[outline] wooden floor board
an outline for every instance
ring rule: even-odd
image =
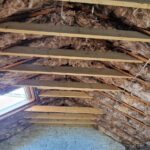
[[[150,1],[148,0],[59,0],[57,1],[70,2],[82,3],[93,4],[107,5],[114,6],[120,6],[124,7],[139,8],[146,9],[150,9]]]
[[[24,65],[20,65],[16,66],[3,70],[3,71],[15,72],[28,73],[32,74],[36,74],[55,75],[62,75],[79,76],[96,77],[103,77],[120,78],[132,78],[132,76],[127,75],[113,69],[101,68],[90,68],[72,67],[53,67],[37,65],[27,64],[29,65],[22,64]],[[1,72],[2,70],[3,69],[0,69]]]
[[[52,36],[60,36],[67,37],[84,38],[99,39],[108,40],[120,40],[127,41],[146,42],[150,42],[150,36],[140,33],[136,31],[118,30],[111,29],[103,30],[105,29],[87,28],[79,27],[61,26],[49,24],[44,24],[26,23],[12,22],[8,22],[6,23],[1,23],[0,26],[0,32],[16,33],[25,34],[41,35]]]
[[[59,98],[57,97],[68,98],[81,98],[90,99],[93,97],[84,92],[80,91],[62,91],[58,90],[56,91],[52,90],[50,91],[44,91],[39,94],[40,97],[55,97]]]
[[[28,87],[34,87],[40,89],[45,89],[62,90],[70,90],[75,91],[73,90],[82,91],[121,91],[121,89],[117,88],[117,87],[101,83],[90,83],[74,82],[67,81],[65,82],[56,81],[40,80],[24,80],[26,81],[22,81],[16,84],[16,86],[23,87],[21,86]]]
[[[109,51],[105,52],[103,52],[99,50],[93,52],[80,50],[76,50],[60,49],[47,49],[34,47],[30,47],[16,46],[17,47],[13,47],[6,49],[4,50],[6,51],[0,52],[0,55],[13,56],[31,57],[49,58],[69,59],[74,60],[82,60],[99,61],[105,61],[120,62],[137,63],[142,63],[142,61],[128,55],[124,53],[114,52]]]
[[[98,115],[103,114],[102,110],[100,109],[93,108],[89,107],[72,107],[56,106],[46,106],[40,105],[37,105],[33,106],[27,109],[26,111],[31,112],[39,112],[43,113],[41,112],[46,113],[44,112],[49,113],[66,113],[81,114],[93,114]]]

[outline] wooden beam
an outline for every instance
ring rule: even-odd
[[[24,80],[26,81],[22,81],[16,84],[16,86],[22,86],[20,87],[25,86],[36,87],[40,89],[45,89],[62,90],[71,90],[92,91],[120,91],[120,89],[115,87],[115,86],[108,85],[99,83],[90,83],[74,82],[67,81],[67,82],[56,81],[40,80]]]
[[[52,36],[74,37],[79,38],[88,38],[95,39],[114,40],[133,41],[146,42],[150,42],[150,36],[134,31],[121,30],[109,29],[105,30],[103,29],[76,27],[52,25],[53,24],[42,24],[26,23],[12,22],[9,22],[5,23],[1,23],[0,26],[0,32],[16,33],[25,34],[41,35]]]
[[[46,106],[40,105],[42,106],[38,105],[34,105],[36,106],[32,106],[32,107],[27,109],[26,111],[30,112],[34,112],[49,113],[64,113],[79,114],[92,114],[99,115],[103,114],[101,109],[99,109],[88,107],[72,107],[56,106]]]
[[[126,7],[139,8],[146,9],[150,9],[150,1],[148,0],[59,0],[57,1],[70,2],[82,3],[93,4],[107,5],[114,6],[119,6]]]
[[[43,120],[41,119],[45,120],[43,119],[52,120],[96,120],[97,118],[97,116],[96,115],[88,114],[71,114],[55,113],[32,113],[30,114],[24,118],[31,119],[39,119]]]
[[[60,91],[56,90],[58,91],[54,90],[56,91],[52,90],[54,91],[50,90],[52,91],[44,91],[39,94],[40,97],[55,97],[59,98],[57,97],[70,98],[81,98],[90,99],[93,97],[84,92],[80,91]]]
[[[88,68],[70,67],[51,67],[47,66],[35,65],[27,64],[29,65],[24,64],[23,65],[19,65],[11,68],[5,69],[0,69],[0,71],[18,72],[21,73],[38,74],[53,75],[62,75],[79,76],[96,77],[103,77],[120,78],[132,78],[132,76],[127,75],[113,69],[101,68],[103,69],[92,68]]]
[[[41,120],[29,120],[30,123],[44,125],[42,124],[47,125],[94,125],[98,124],[94,121],[77,121],[75,120],[76,121],[71,120],[65,121],[67,120],[57,120],[59,121],[55,120],[49,120],[45,121]]]
[[[81,51],[76,50],[58,49],[47,49],[32,47],[28,47],[19,46],[15,47],[9,48],[2,52],[0,52],[0,55],[13,56],[33,57],[50,58],[68,59],[75,60],[82,60],[99,61],[107,61],[120,62],[137,63],[141,63],[144,61],[139,60],[124,53],[114,52],[109,51],[107,52],[98,51],[98,50],[94,52],[79,50]]]

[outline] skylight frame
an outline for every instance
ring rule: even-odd
[[[16,104],[11,107],[7,108],[6,107],[6,111],[2,111],[0,114],[0,120],[4,119],[4,118],[8,117],[13,114],[17,112],[21,111],[25,109],[31,105],[32,107],[32,103],[36,100],[35,99],[34,89],[31,87],[21,87],[24,88],[25,93],[27,98],[28,99],[24,101]]]

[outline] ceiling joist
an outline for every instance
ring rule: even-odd
[[[150,1],[148,0],[60,0],[58,1],[69,2],[83,3],[92,4],[98,4],[103,5],[118,6],[126,7],[139,8],[146,9],[150,9]]]
[[[48,125],[84,125],[82,126],[89,125],[94,125],[98,124],[94,121],[88,121],[82,120],[84,121],[78,120],[80,121],[74,120],[76,121],[72,120],[66,120],[68,121],[64,120],[37,120],[33,119],[28,121],[33,124]]]
[[[137,63],[142,63],[142,61],[128,55],[124,53],[114,52],[109,51],[107,52],[98,51],[98,50],[93,52],[89,51],[77,50],[59,49],[47,49],[43,48],[31,47],[18,46],[10,48],[4,50],[6,51],[2,51],[1,50],[0,55],[13,56],[31,57],[49,58],[67,59],[76,60],[82,60],[99,61],[105,61],[120,62]]]
[[[59,98],[57,97],[66,98],[79,98],[92,99],[92,96],[91,96],[85,92],[79,91],[62,91],[58,90],[60,91],[57,90],[53,91],[55,90],[51,91],[53,90],[49,91],[44,91],[39,94],[40,97],[53,97],[57,98],[55,97]]]
[[[25,117],[25,118],[30,119],[43,119],[43,120],[45,119],[49,120],[47,119],[55,120],[56,118],[62,120],[62,119],[65,120],[96,120],[97,118],[97,116],[92,114],[71,114],[67,113],[69,114],[65,113],[30,113],[30,114]]]
[[[93,108],[89,107],[72,107],[56,106],[44,106],[36,105],[31,107],[25,110],[28,112],[34,112],[49,113],[64,113],[79,114],[90,114],[99,115],[103,114],[102,110],[100,109]]]
[[[81,38],[102,39],[105,40],[118,40],[129,41],[146,42],[150,42],[150,36],[140,33],[136,31],[118,30],[107,29],[107,30],[102,29],[90,28],[76,27],[52,25],[53,24],[40,24],[28,23],[10,22],[6,22],[8,23],[4,23],[0,24],[0,32],[12,33],[27,34],[39,35],[54,36],[72,37]]]
[[[90,83],[74,82],[67,81],[65,82],[56,81],[40,80],[24,80],[26,81],[22,81],[16,84],[18,85],[15,86],[26,86],[35,87],[41,89],[45,89],[62,90],[71,90],[88,91],[120,91],[120,89],[119,89],[114,86],[108,85],[101,83]]]
[[[62,75],[79,76],[97,77],[103,77],[120,78],[132,78],[132,77],[122,73],[113,69],[101,68],[100,69],[96,68],[88,68],[70,67],[53,67],[37,65],[33,65],[29,64],[30,65],[22,64],[24,65],[20,65],[7,69],[0,69],[0,71],[18,72],[21,73],[37,74],[52,75]]]

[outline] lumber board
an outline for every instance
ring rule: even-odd
[[[79,76],[96,77],[103,77],[120,78],[132,78],[132,76],[127,75],[120,72],[114,69],[101,68],[90,68],[72,67],[53,67],[37,65],[25,64],[21,64],[23,65],[19,65],[6,69],[0,69],[0,71],[18,72],[21,73],[37,74],[52,75],[62,75]]]
[[[148,0],[59,0],[57,1],[70,2],[82,3],[93,4],[107,5],[114,6],[119,6],[126,7],[137,8],[146,9],[150,9],[150,1]]]
[[[80,50],[81,51],[77,50],[59,49],[46,49],[33,47],[15,46],[17,47],[13,47],[9,48],[2,52],[0,52],[0,55],[13,56],[33,57],[48,58],[54,58],[65,59],[78,60],[82,60],[99,61],[107,61],[120,62],[137,63],[142,63],[142,61],[128,55],[124,53],[107,51],[103,52],[99,50],[93,52]]]
[[[1,23],[0,26],[0,32],[16,33],[23,34],[43,35],[50,36],[61,36],[66,37],[85,38],[97,39],[110,40],[118,40],[129,41],[146,42],[150,42],[150,36],[140,33],[136,31],[119,30],[111,29],[104,30],[104,29],[89,28],[77,27],[53,25],[54,24],[44,24],[26,23],[12,22],[8,22],[6,23]]]
[[[30,123],[34,124],[38,124],[53,125],[94,125],[98,124],[94,121],[75,121],[77,120],[74,121],[70,120],[72,121],[68,121],[64,120],[66,121],[62,120],[58,121],[52,120],[43,121],[39,120],[29,120]]]
[[[99,115],[103,114],[102,110],[100,109],[93,108],[89,107],[72,107],[56,106],[48,106],[40,105],[36,105],[31,107],[25,110],[28,112],[34,112],[49,113],[64,113],[79,114],[92,114]]]
[[[53,90],[49,91],[44,91],[39,94],[40,97],[55,97],[59,98],[57,97],[70,98],[81,98],[90,99],[93,97],[91,96],[85,92],[79,91],[62,91],[58,90],[60,91],[57,90],[53,91],[55,90],[51,91]]]
[[[29,80],[22,81],[16,84],[16,86],[22,87],[22,86],[26,87],[26,86],[39,88],[40,89],[45,89],[62,90],[71,90],[88,91],[120,91],[120,89],[115,87],[116,86],[113,86],[101,83],[89,83],[75,82],[65,81],[67,82],[55,81],[39,80],[33,80],[29,79]]]
[[[39,119],[43,120],[41,119],[45,120],[43,119],[52,120],[96,120],[97,118],[97,116],[96,115],[86,114],[71,114],[55,113],[32,113],[25,117],[25,118],[30,119]]]

